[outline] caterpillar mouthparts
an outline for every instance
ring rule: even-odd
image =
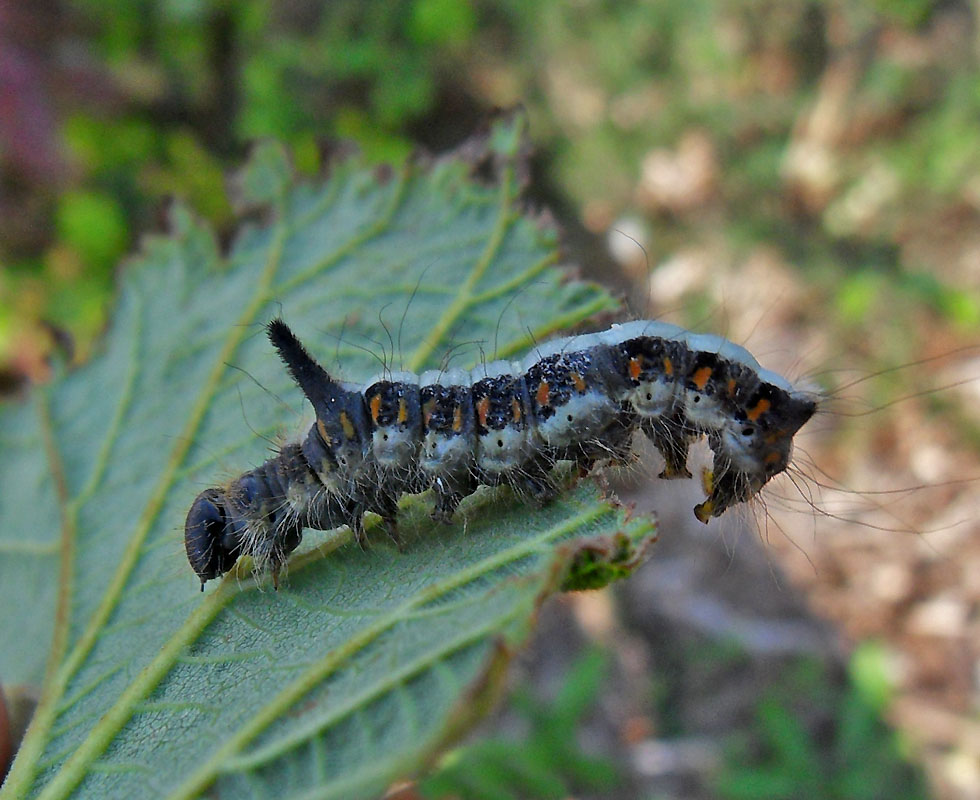
[[[523,498],[544,503],[558,491],[549,474],[559,461],[572,461],[584,474],[598,462],[629,460],[635,430],[643,431],[667,462],[661,478],[691,477],[687,465],[690,443],[704,435],[713,452],[713,465],[704,478],[707,499],[693,509],[702,523],[751,498],[789,464],[794,436],[816,411],[817,401],[779,375],[762,368],[747,350],[719,336],[699,334],[660,321],[633,321],[600,332],[556,339],[534,348],[522,362],[495,361],[475,369],[384,374],[358,388],[334,380],[312,357],[282,319],[275,319],[266,327],[271,342],[317,415],[303,442],[284,445],[274,457],[221,488],[207,488],[193,502],[185,522],[185,549],[191,566],[203,584],[228,572],[242,554],[271,570],[277,586],[279,569],[301,540],[303,528],[329,530],[347,524],[364,547],[363,514],[368,511],[379,514],[389,535],[397,542],[397,507],[400,496],[433,490],[433,519],[450,523],[461,500],[482,485],[509,485]]]

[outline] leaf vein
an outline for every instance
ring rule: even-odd
[[[507,167],[503,171],[498,192],[499,213],[493,228],[490,232],[483,252],[474,264],[466,280],[461,285],[455,299],[435,322],[429,335],[419,346],[409,361],[409,369],[417,372],[426,364],[434,352],[442,343],[456,321],[470,307],[473,289],[489,267],[503,242],[505,233],[513,222],[510,212],[514,198],[514,167]]]
[[[401,171],[399,183],[392,194],[388,207],[373,223],[365,227],[365,229],[306,270],[286,281],[272,288],[269,295],[270,299],[288,291],[318,275],[339,261],[351,252],[382,233],[388,228],[404,197],[408,181],[407,168]]]
[[[123,419],[133,400],[137,377],[140,371],[139,347],[140,335],[130,337],[131,345],[129,353],[129,362],[120,397],[98,453],[88,481],[74,500],[75,507],[80,507],[94,492],[102,478],[108,465],[110,454],[119,437]],[[137,295],[135,301],[137,305],[135,315],[140,317],[142,310],[142,301]]]
[[[0,797],[17,796],[18,786],[22,796],[36,775],[37,763],[43,752],[47,730],[53,722],[56,712],[57,702],[63,693],[58,680],[58,665],[67,648],[76,532],[75,517],[70,511],[66,479],[45,391],[38,391],[36,404],[45,453],[62,513],[62,525],[59,545],[61,556],[59,568],[59,584],[52,643],[44,678],[41,699],[10,771],[0,789]]]

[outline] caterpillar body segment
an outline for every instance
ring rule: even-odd
[[[433,519],[450,522],[461,500],[482,485],[510,485],[523,500],[545,503],[557,490],[549,475],[558,461],[572,461],[585,473],[598,462],[629,460],[635,431],[641,430],[663,454],[666,465],[661,478],[691,477],[687,467],[689,444],[704,435],[715,456],[705,483],[707,498],[694,512],[703,522],[752,497],[790,462],[793,436],[816,410],[816,401],[778,375],[763,369],[747,350],[720,337],[693,333],[667,323],[646,320],[616,325],[603,332],[557,339],[534,348],[521,363],[498,361],[470,370],[383,373],[362,387],[334,380],[312,357],[281,319],[268,325],[269,338],[317,415],[302,444],[286,444],[276,456],[221,488],[208,488],[195,499],[185,523],[185,545],[189,561],[202,584],[230,570],[240,554],[249,555],[275,575],[301,539],[304,527],[327,530],[347,524],[362,545],[364,512],[378,513],[397,543],[397,504],[402,495],[433,490]]]
[[[462,499],[475,491],[477,487],[474,446],[476,434],[476,422],[470,386],[470,373],[464,370],[454,369],[444,372],[435,370],[424,373],[420,379],[420,399],[422,418],[422,442],[420,462],[423,484],[432,487],[435,500],[432,516],[438,521],[449,523]]]

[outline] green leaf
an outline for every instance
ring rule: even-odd
[[[405,500],[402,527],[408,547],[400,554],[369,524],[373,547],[362,554],[344,530],[308,535],[278,592],[243,564],[202,596],[182,552],[182,522],[199,490],[228,479],[268,458],[273,436],[300,432],[304,403],[263,336],[262,323],[281,313],[327,366],[359,382],[378,370],[377,357],[416,370],[437,365],[450,353],[459,366],[522,351],[532,342],[615,305],[606,294],[555,269],[554,234],[520,212],[521,120],[501,122],[489,136],[497,182],[479,182],[458,156],[388,172],[341,162],[326,182],[299,183],[284,170],[279,148],[262,147],[238,184],[246,206],[264,200],[224,254],[211,231],[180,206],[173,209],[171,234],[151,237],[125,271],[113,323],[95,360],[35,391],[26,403],[0,407],[0,633],[0,675],[7,684],[44,684],[40,704],[0,797],[193,797],[209,789],[225,797],[371,797],[395,779],[418,769],[483,712],[499,688],[506,664],[529,632],[537,606],[565,581],[586,537],[607,541],[620,569],[652,540],[651,526],[599,501],[592,481],[584,481],[541,510],[520,505],[508,491],[481,491],[464,503],[456,525],[441,528],[429,520],[424,496]]]

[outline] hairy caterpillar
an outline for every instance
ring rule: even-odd
[[[794,435],[816,411],[816,400],[778,375],[763,369],[748,351],[718,336],[693,333],[661,321],[634,321],[604,331],[553,340],[535,348],[522,363],[496,361],[476,369],[385,374],[361,387],[336,382],[309,354],[284,321],[276,319],[266,328],[272,344],[315,411],[316,421],[301,444],[286,444],[276,456],[221,488],[208,488],[194,500],[185,523],[185,549],[191,566],[204,584],[230,570],[241,554],[270,569],[278,582],[278,570],[301,540],[304,527],[325,530],[348,525],[363,546],[362,518],[367,510],[380,515],[389,534],[397,542],[397,505],[402,494],[434,491],[433,519],[450,522],[460,501],[481,485],[509,485],[523,498],[545,503],[556,489],[548,474],[559,461],[572,461],[584,474],[600,461],[623,461],[629,457],[633,434],[638,428],[655,444],[667,463],[661,478],[690,477],[686,462],[691,442],[704,435],[714,454],[707,498],[693,510],[702,523],[753,496],[789,463]]]

